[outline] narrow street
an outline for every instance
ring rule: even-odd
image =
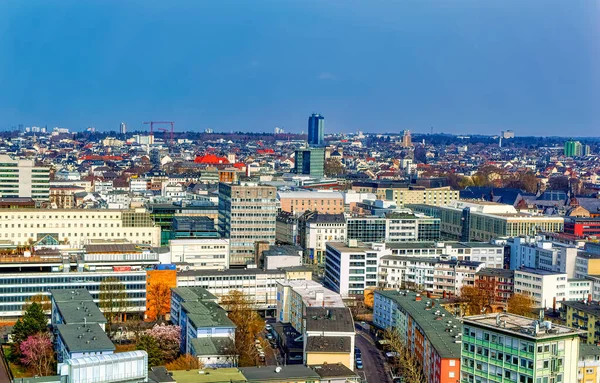
[[[377,349],[373,340],[369,334],[362,331],[362,327],[357,325],[356,345],[361,351],[363,364],[364,366],[363,370],[356,370],[360,377],[369,383],[391,383],[392,381],[389,371],[385,363],[385,359],[380,350]]]

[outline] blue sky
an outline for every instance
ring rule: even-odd
[[[435,0],[217,0],[213,1],[53,0],[7,0],[0,3],[0,129],[16,125],[62,126],[79,130],[91,125],[103,130],[117,129],[122,120],[132,129],[141,128],[144,120],[175,120],[177,130],[272,131],[276,125],[292,132],[305,131],[308,114],[318,112],[326,117],[326,131],[396,132],[405,128],[418,132],[434,132],[497,134],[500,130],[514,129],[518,135],[600,136],[600,2],[589,0]]]

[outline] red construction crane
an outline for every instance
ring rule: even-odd
[[[169,122],[165,121],[150,121],[148,122],[143,122],[143,124],[149,124],[150,126],[150,135],[154,136],[154,124],[170,124],[170,139],[171,143],[173,142],[174,138],[174,122],[170,121]],[[165,131],[166,133],[166,129],[164,129]]]

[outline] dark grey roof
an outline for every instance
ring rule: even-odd
[[[284,381],[316,381],[320,380],[320,376],[312,369],[303,365],[287,365],[285,366],[281,366],[281,370],[278,372],[275,371],[275,366],[259,367],[243,367],[239,368],[242,374],[244,375],[248,382],[264,382],[275,381],[279,382]]]
[[[313,223],[343,223],[346,221],[344,215],[345,214],[329,214],[315,213],[315,214],[308,218],[306,222]]]
[[[339,353],[347,353],[351,352],[351,337],[347,336],[337,337],[329,336],[310,336],[307,338],[306,351],[309,352],[316,352]]]
[[[85,301],[70,301],[56,302],[56,307],[63,319],[63,323],[68,324],[79,324],[106,323],[107,320],[94,301]]]
[[[263,256],[299,256],[299,254],[302,250],[301,246],[293,245],[280,245],[276,246],[272,246],[268,249],[263,251]]]
[[[93,298],[87,289],[81,288],[76,288],[72,289],[50,289],[49,291],[52,297],[55,302],[80,301],[93,301]]]
[[[216,301],[218,298],[206,289],[202,287],[180,287],[176,288],[171,288],[171,292],[181,297],[183,301]]]
[[[176,382],[174,378],[170,375],[169,375],[167,370],[165,367],[161,366],[159,367],[151,367],[149,372],[148,373],[148,378],[149,382],[158,383],[165,383]]]
[[[597,360],[597,359],[600,355],[600,346],[599,346],[595,344],[590,344],[580,343],[579,350],[579,359],[582,360],[586,359],[588,360],[592,359],[593,360]]]
[[[309,307],[306,310],[306,331],[342,332],[348,332],[355,333],[354,324],[351,313],[349,308],[333,308]]]
[[[491,268],[483,268],[476,273],[477,275],[488,276],[500,277],[507,278],[514,278],[514,270],[503,269]]]
[[[357,374],[344,365],[340,363],[332,364],[313,365],[309,366],[324,380],[335,378],[349,378],[354,380],[358,377]]]
[[[203,337],[199,338],[194,338],[189,341],[193,347],[195,356],[211,356],[230,355],[235,352],[234,345],[233,341],[228,337]]]
[[[592,302],[588,304],[582,301],[578,301],[572,300],[574,301],[561,301],[561,305],[570,307],[579,311],[596,316],[600,316],[600,306],[599,302]]]
[[[55,326],[66,347],[69,352],[90,352],[111,351],[115,351],[115,346],[102,329],[99,324],[84,325],[72,324],[60,324]]]

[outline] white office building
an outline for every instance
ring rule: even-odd
[[[516,293],[530,296],[534,302],[534,307],[547,309],[560,306],[560,302],[564,300],[580,300],[586,298],[593,290],[593,283],[588,283],[584,281],[575,279],[568,279],[567,274],[537,269],[525,268],[515,270],[514,279],[514,292]]]
[[[229,239],[171,239],[169,245],[172,262],[177,264],[181,264],[181,269],[186,270],[224,270],[229,268]]]

